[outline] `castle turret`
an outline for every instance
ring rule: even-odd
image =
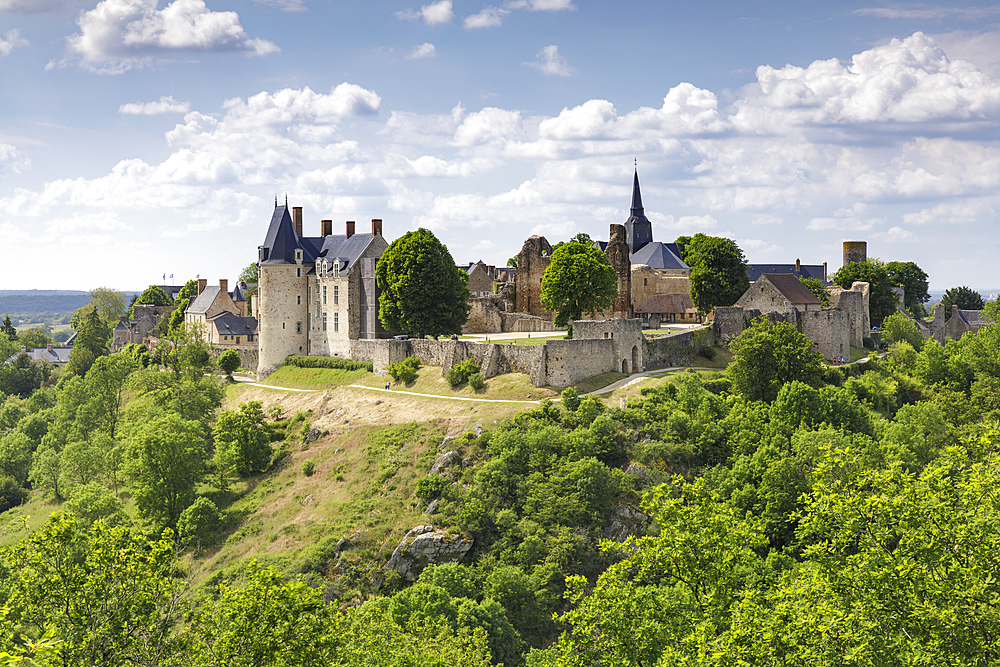
[[[308,324],[307,262],[314,260],[305,256],[293,216],[287,205],[275,207],[264,243],[259,249],[259,288],[255,314],[258,321],[259,344],[258,377],[264,377],[280,366],[289,354],[308,354],[307,334]],[[293,215],[301,222],[301,208]]]
[[[605,255],[617,275],[617,295],[611,306],[610,313],[610,318],[628,319],[632,317],[631,298],[631,266],[625,225],[610,224],[609,241],[605,249]]]

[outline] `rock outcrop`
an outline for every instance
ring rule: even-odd
[[[426,566],[457,562],[472,548],[474,540],[440,529],[436,531],[432,525],[420,525],[408,531],[385,565],[386,570],[395,569],[406,581],[415,581]]]
[[[649,517],[644,513],[628,505],[620,503],[613,508],[611,512],[609,525],[605,528],[603,537],[621,543],[625,541],[630,535],[641,536],[645,531],[645,527],[649,521]]]

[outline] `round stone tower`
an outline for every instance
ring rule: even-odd
[[[843,267],[854,262],[863,263],[867,261],[867,245],[866,241],[843,241]]]

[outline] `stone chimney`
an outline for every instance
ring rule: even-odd
[[[298,236],[302,238],[303,232],[303,207],[293,207],[292,212],[292,220],[295,231]]]
[[[198,295],[200,295],[203,291],[207,285],[207,279],[200,279],[199,277],[198,282]]]
[[[827,279],[827,262],[823,262],[823,277],[824,283]]]
[[[52,344],[47,344],[47,350],[48,352],[52,352],[53,348]]]
[[[27,351],[27,350],[26,346],[21,346],[20,352],[21,354],[25,354]]]
[[[796,259],[795,266],[796,275],[797,274],[801,274],[801,264],[800,259]]]
[[[321,236],[324,237],[332,235],[332,228],[333,230],[332,220],[321,220]]]
[[[352,237],[355,233],[355,221],[346,221],[346,239]]]
[[[372,236],[382,236],[382,219],[372,219]]]
[[[220,279],[219,281],[220,291],[228,294],[228,279]]]

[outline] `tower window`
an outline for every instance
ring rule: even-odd
[[[301,305],[301,296],[299,295],[297,295],[296,300],[297,305]]]
[[[333,302],[335,305],[339,304],[339,285],[334,285],[333,296]]]
[[[296,277],[301,277],[301,268],[296,268]]]
[[[339,312],[334,312],[333,322],[334,332],[338,332],[339,330]]]
[[[296,333],[302,333],[302,323],[303,322],[299,321],[296,324]]]
[[[322,301],[323,305],[327,305],[327,287],[325,284],[323,287]]]
[[[322,314],[322,331],[327,331],[327,313],[324,311]]]

